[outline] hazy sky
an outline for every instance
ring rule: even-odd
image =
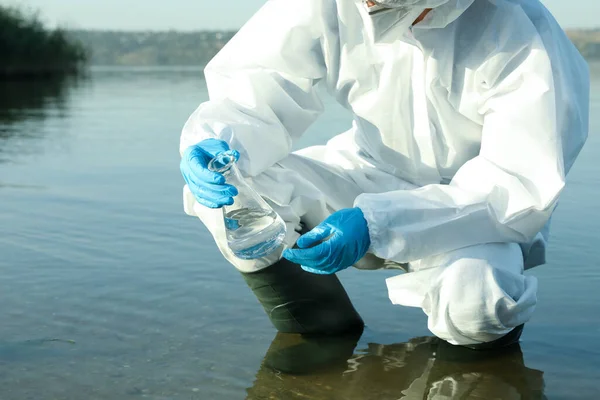
[[[52,26],[57,24],[74,28],[133,30],[169,30],[235,29],[240,27],[266,0],[170,0],[166,1],[154,0],[0,0],[0,4],[15,4],[40,10],[44,19]],[[563,27],[595,27],[600,26],[598,19],[600,12],[600,0],[542,0],[553,13]]]

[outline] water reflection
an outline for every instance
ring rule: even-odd
[[[5,123],[12,122],[39,115],[31,112],[34,110],[44,111],[48,107],[56,108],[64,110],[69,88],[77,85],[82,79],[71,76],[69,77],[60,77],[36,80],[29,79],[5,81],[0,80],[0,111],[0,122]]]
[[[376,399],[381,400],[390,399],[545,399],[543,373],[526,367],[519,344],[501,350],[491,351],[476,351],[452,346],[434,337],[419,337],[404,343],[386,345],[371,343],[365,348],[355,350],[359,337],[313,339],[287,334],[278,334],[273,341],[256,376],[253,386],[247,390],[247,399]]]
[[[40,121],[45,119],[50,115],[63,119],[67,117],[68,108],[67,104],[70,90],[81,83],[82,77],[60,77],[44,79],[29,79],[6,81],[0,80],[0,162],[7,161],[6,153],[10,153],[9,140],[13,139],[37,139],[43,136],[46,131],[42,129],[33,129],[25,123],[31,121]]]

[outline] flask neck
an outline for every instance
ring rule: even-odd
[[[238,194],[234,198],[234,204],[232,205],[223,207],[223,213],[243,208],[257,210],[272,210],[262,197],[247,184],[236,165],[236,153],[232,151],[227,151],[218,154],[211,161],[208,166],[211,171],[222,174],[225,178],[227,183],[237,188]]]
[[[234,152],[230,150],[218,154],[209,162],[208,167],[210,171],[219,173],[225,176],[229,175],[234,167],[237,160]]]
[[[243,179],[235,163],[234,163],[225,170],[220,173],[224,176],[227,183],[236,187],[239,188],[246,185],[246,183]]]
[[[239,188],[239,186],[244,186],[245,182],[242,178],[236,165],[237,160],[235,151],[229,150],[218,154],[211,160],[208,166],[209,170],[223,175],[228,183]]]

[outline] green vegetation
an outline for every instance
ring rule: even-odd
[[[86,61],[86,52],[83,46],[69,39],[65,31],[59,29],[53,30],[47,30],[41,22],[36,14],[26,13],[16,8],[10,8],[0,5],[0,77],[52,75],[64,74],[77,72]]]
[[[190,66],[205,65],[233,36],[236,32],[192,32],[188,33],[182,32],[122,32],[100,31],[71,31],[70,35],[90,50],[90,63],[94,65],[132,65],[139,66],[143,65]]]

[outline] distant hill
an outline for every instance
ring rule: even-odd
[[[89,60],[92,65],[128,65],[133,66],[156,65],[166,66],[173,65],[181,66],[204,65],[232,38],[235,33],[226,31],[222,32],[209,31],[188,33],[171,31],[167,32],[128,32],[94,31],[77,30],[69,32],[71,36],[89,50]]]
[[[567,33],[573,42],[578,48],[584,57],[590,60],[600,60],[600,29],[595,29],[593,30],[568,30]]]
[[[79,30],[70,32],[71,37],[81,42],[88,51],[90,63],[94,65],[128,65],[132,66],[155,65],[176,65],[180,66],[205,65],[233,36],[236,32],[231,31],[181,32],[172,31],[168,32],[126,32],[92,31]],[[600,58],[600,30],[571,30],[568,34],[585,57],[591,60]]]

